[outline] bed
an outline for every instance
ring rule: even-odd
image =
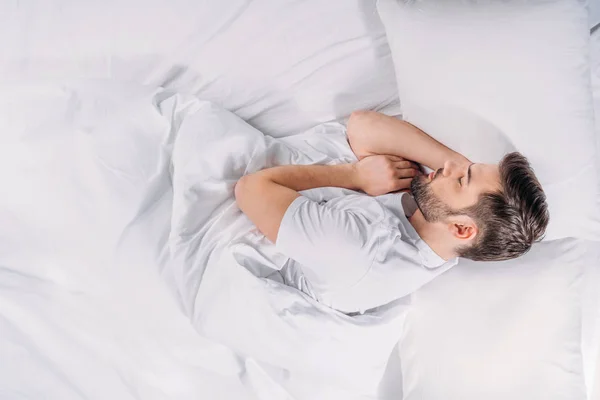
[[[392,54],[374,2],[339,0],[324,2],[231,1],[227,2],[175,0],[85,2],[32,0],[0,3],[1,38],[0,77],[4,95],[0,105],[0,180],[4,188],[0,203],[0,398],[13,399],[342,399],[412,399],[420,382],[407,368],[417,361],[424,372],[447,348],[435,335],[437,313],[460,310],[469,299],[469,288],[483,285],[492,295],[471,317],[497,312],[505,317],[494,322],[509,325],[528,317],[509,313],[519,307],[541,298],[559,304],[564,300],[577,317],[563,330],[582,370],[568,373],[587,400],[600,399],[592,384],[600,357],[600,246],[593,240],[573,239],[539,247],[549,265],[543,280],[551,285],[529,297],[521,293],[537,271],[515,283],[509,271],[492,277],[515,290],[493,292],[489,277],[468,265],[429,284],[411,298],[354,319],[331,312],[279,283],[292,277],[264,267],[265,259],[274,264],[281,262],[266,244],[259,256],[248,244],[263,244],[255,234],[237,238],[235,261],[246,266],[240,270],[225,254],[216,259],[214,249],[232,238],[213,239],[245,224],[225,201],[237,173],[279,162],[346,162],[353,157],[343,145],[343,122],[355,109],[374,109],[394,116],[401,113]],[[596,114],[600,116],[600,31],[592,35],[592,83]],[[438,298],[449,287],[464,290],[441,311]],[[194,182],[208,172],[226,184],[199,188]],[[208,204],[191,201],[206,190],[218,201]],[[445,327],[457,345],[463,331],[449,323]],[[502,348],[509,355],[532,341],[526,334],[515,348]],[[577,296],[576,301],[551,296],[551,290]],[[537,332],[542,336],[550,319],[539,319]],[[212,132],[200,142],[193,138],[198,129]],[[568,281],[558,274],[572,264]],[[512,377],[498,368],[498,382]],[[484,360],[473,358],[467,369]],[[258,266],[242,261],[262,259]],[[215,267],[197,272],[206,263]],[[239,157],[228,160],[226,150]],[[314,196],[337,195],[325,191]],[[417,342],[418,335],[431,342]]]

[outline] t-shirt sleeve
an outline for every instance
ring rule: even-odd
[[[374,259],[378,245],[377,239],[371,233],[373,228],[368,219],[355,209],[349,210],[333,207],[310,200],[306,197],[300,196],[290,204],[281,222],[276,242],[277,249],[287,256],[300,263],[303,271],[309,281],[322,287],[333,287],[356,282],[367,273]]]

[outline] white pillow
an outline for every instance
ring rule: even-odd
[[[600,218],[596,201],[599,197],[595,165],[597,158],[593,126],[593,111],[590,93],[588,52],[589,32],[585,5],[575,0],[441,1],[410,1],[378,0],[378,10],[386,29],[394,60],[404,118],[443,142],[462,149],[471,148],[466,153],[476,161],[487,161],[499,157],[510,148],[515,148],[529,158],[546,192],[551,216],[546,239],[574,236],[600,239]],[[481,138],[474,147],[471,137]]]
[[[234,112],[265,133],[278,136],[297,133],[323,122],[345,117],[357,109],[380,109],[390,105],[389,112],[399,113],[393,66],[383,27],[375,9],[375,3],[361,0],[312,0],[297,2],[273,0],[251,1],[141,0],[69,1],[23,0],[18,2],[0,2],[0,83],[31,79],[111,78],[161,86],[215,102]]]
[[[586,278],[584,271],[592,260],[587,243],[573,238],[538,244],[524,257],[506,262],[491,263],[486,265],[462,259],[460,264],[413,295],[413,307],[406,320],[405,333],[400,343],[399,353],[402,365],[404,400],[582,400],[587,398],[583,369],[581,335],[582,323],[581,318],[582,286]]]

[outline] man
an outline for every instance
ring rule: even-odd
[[[456,264],[458,256],[480,261],[506,260],[523,255],[544,234],[549,218],[544,192],[527,160],[518,153],[510,153],[497,165],[474,163],[438,142],[410,124],[376,112],[360,111],[352,114],[347,125],[348,141],[359,160],[356,164],[299,166],[290,165],[267,169],[244,177],[237,182],[235,193],[238,205],[263,234],[298,266],[305,278],[306,292],[319,301],[344,312],[362,311],[386,304],[410,293]],[[367,193],[340,197],[319,204],[300,195],[299,191],[326,186],[347,188]],[[430,167],[434,172],[424,176],[414,162]],[[393,193],[410,188],[414,201],[408,193]]]

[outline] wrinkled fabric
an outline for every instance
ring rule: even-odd
[[[233,193],[235,183],[241,176],[271,166],[287,164],[331,164],[350,161],[355,159],[347,143],[343,126],[336,124],[326,124],[290,138],[274,139],[264,135],[231,113],[211,103],[200,102],[197,111],[187,116],[178,133],[173,149],[173,209],[169,239],[170,260],[168,264],[185,311],[199,332],[244,354],[293,372],[317,376],[373,395],[392,349],[399,338],[408,299],[403,299],[367,314],[350,317],[318,303],[300,291],[307,284],[285,257],[260,233],[236,205]],[[353,192],[337,188],[323,188],[303,192],[313,200],[320,201]]]
[[[263,239],[256,235],[240,235],[231,253],[211,251],[202,274],[195,275],[198,247],[185,249],[176,232],[195,235],[197,226],[209,231],[206,243],[222,250],[220,239],[230,232],[244,233],[221,226],[223,235],[210,227],[228,207],[219,191],[233,184],[214,185],[202,206],[208,213],[190,211],[191,228],[170,221],[184,214],[180,197],[174,197],[172,178],[180,191],[179,173],[183,173],[180,137],[193,133],[211,135],[210,129],[217,131],[227,120],[215,124],[203,123],[198,113],[212,108],[196,98],[127,82],[98,81],[42,82],[4,87],[0,103],[0,220],[0,359],[11,361],[0,364],[0,398],[99,399],[107,398],[156,400],[201,398],[247,400],[329,399],[333,398],[360,399],[373,392],[378,372],[385,367],[389,343],[394,341],[401,321],[391,312],[355,320],[319,306],[296,290],[259,276],[272,270],[272,252],[265,247],[260,258],[254,249]],[[302,157],[297,149],[247,131],[251,138],[237,148],[270,147],[270,151],[249,164],[232,153],[227,167],[242,172],[286,152],[289,160]],[[192,297],[194,315],[182,313],[187,296],[180,296],[176,282],[205,282]],[[311,140],[297,142],[314,161],[326,160]],[[186,253],[182,270],[189,276],[175,279],[173,262]],[[377,358],[368,353],[365,340],[382,341]],[[329,350],[327,345],[340,339],[340,345]],[[337,153],[335,142],[324,148]],[[374,338],[367,328],[377,326]],[[177,147],[176,163],[172,162],[173,150]],[[310,370],[321,361],[322,370]],[[319,377],[324,368],[332,372]],[[357,361],[367,356],[365,366]],[[351,346],[358,347],[339,356]],[[168,236],[173,239],[171,254]],[[294,275],[284,277],[292,283]],[[235,141],[228,144],[235,151]]]

